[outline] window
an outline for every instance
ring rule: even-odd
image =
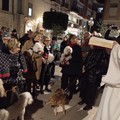
[[[9,0],[2,0],[2,10],[9,11]]]
[[[22,0],[17,0],[17,13],[22,14]]]
[[[119,3],[119,0],[110,0],[110,3]]]
[[[111,3],[113,4],[110,4],[110,8],[111,7],[117,8],[118,6],[118,4],[114,3],[116,4]]]
[[[118,14],[118,4],[114,3],[112,3],[111,5],[110,3],[109,16],[111,18],[116,18]]]
[[[33,4],[32,3],[28,3],[28,16],[32,16],[33,10]]]
[[[118,9],[114,7],[111,7],[109,10],[109,17],[114,17],[114,19],[117,15],[117,13]]]
[[[100,13],[104,10],[103,9],[101,6],[100,8],[98,8],[97,12]]]

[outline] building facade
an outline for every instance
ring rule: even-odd
[[[70,22],[68,26],[68,30],[70,31],[74,31],[72,32],[75,33],[79,34],[83,31],[87,30],[88,22],[91,17],[96,18],[96,11],[94,11],[92,6],[93,6],[94,1],[92,0],[71,0],[70,6],[70,10],[69,14]]]
[[[29,30],[35,31],[38,30],[44,30],[43,26],[42,28],[43,18],[43,13],[46,11],[57,11],[61,12],[66,13],[69,15],[69,25],[71,25],[67,27],[70,27],[80,29],[81,26],[85,26],[87,22],[91,16],[95,17],[95,13],[92,9],[93,0],[92,2],[92,0],[0,0],[0,27],[4,26],[5,27],[10,28],[10,30],[14,29],[15,28],[20,35],[20,36],[22,35]]]
[[[118,26],[120,26],[120,11],[119,13],[120,9],[120,0],[105,0],[104,7],[104,14],[103,19],[105,24],[114,24]]]

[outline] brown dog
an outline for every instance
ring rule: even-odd
[[[56,116],[58,112],[57,111],[57,107],[60,106],[62,107],[63,113],[64,115],[65,113],[65,104],[68,104],[69,100],[68,102],[67,95],[63,89],[60,88],[56,90],[49,98],[47,103],[45,104],[51,104],[51,107],[54,107],[54,112],[55,116]]]

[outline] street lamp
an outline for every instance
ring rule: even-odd
[[[80,26],[80,35],[81,45],[83,41],[84,40],[84,36],[85,28],[87,26]]]
[[[88,22],[89,28],[89,33],[91,31],[91,27],[95,24],[94,23],[92,16]]]

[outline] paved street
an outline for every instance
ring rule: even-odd
[[[64,116],[60,111],[57,115],[56,117],[54,114],[53,109],[50,105],[46,105],[45,102],[49,99],[47,98],[51,95],[46,93],[43,95],[39,94],[37,100],[31,105],[27,107],[26,111],[25,120],[75,120],[73,119],[78,120],[92,120],[92,119],[94,116],[98,107],[99,102],[101,94],[101,92],[99,95],[97,101],[96,99],[96,103],[92,110],[86,111],[82,110],[82,108],[86,105],[79,105],[78,102],[80,101],[79,94],[80,93],[75,94],[69,104],[69,106],[65,106],[70,108],[66,110],[66,114]],[[51,86],[52,93],[53,92],[58,88],[60,88],[60,79],[61,75],[60,70],[62,69],[58,66],[56,66],[55,78],[50,81],[55,84],[53,84],[52,88]]]

